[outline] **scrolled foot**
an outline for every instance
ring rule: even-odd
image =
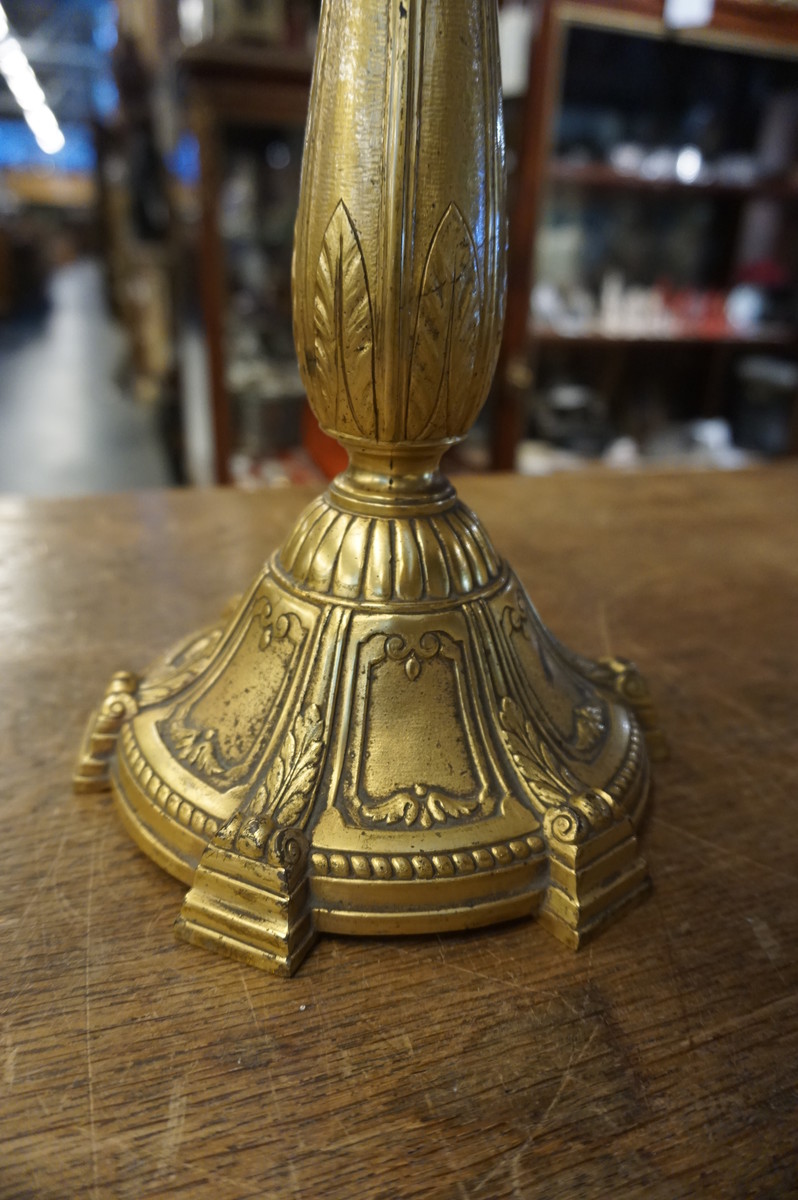
[[[73,777],[74,792],[81,794],[101,794],[110,790],[110,765],[120,731],[125,720],[135,715],[138,710],[137,692],[139,684],[139,677],[129,672],[117,672],[111,679],[100,707],[93,713],[87,726]]]

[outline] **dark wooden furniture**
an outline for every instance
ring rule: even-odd
[[[556,343],[602,354],[597,371],[605,376],[620,377],[631,343],[655,345],[663,339],[603,336],[592,331],[567,339],[548,329],[531,329],[529,311],[535,240],[541,220],[546,188],[563,186],[672,196],[677,203],[680,197],[702,195],[741,205],[748,200],[766,198],[798,206],[798,187],[795,180],[768,180],[743,186],[713,182],[692,184],[622,176],[603,164],[575,164],[552,157],[554,126],[562,83],[565,49],[570,28],[584,27],[636,33],[645,38],[677,39],[690,44],[724,47],[759,54],[798,57],[798,12],[793,6],[749,0],[716,0],[710,25],[696,29],[669,31],[663,22],[663,0],[542,0],[530,68],[530,84],[519,123],[518,161],[510,219],[510,262],[506,328],[493,397],[492,462],[498,469],[513,469],[518,441],[523,437],[526,421],[526,397],[536,378],[540,348]],[[730,350],[735,347],[798,352],[798,332],[791,326],[768,329],[760,336],[726,330],[718,334],[698,327],[665,340],[676,346],[704,345],[716,355],[707,374],[705,410],[695,415],[715,415],[717,395]]]
[[[225,258],[220,227],[220,204],[223,170],[225,131],[230,125],[259,127],[278,124],[303,127],[306,119],[312,64],[309,55],[297,50],[236,42],[205,42],[185,53],[180,62],[188,83],[192,121],[199,140],[201,165],[201,213],[200,278],[209,370],[215,477],[218,483],[230,483],[230,456],[232,448],[231,409],[225,378],[225,312],[228,295]]]
[[[798,820],[798,757],[795,744],[798,470],[786,467],[735,475],[673,474],[468,478],[461,490],[515,566],[553,630],[587,653],[621,652],[637,659],[650,678],[673,757],[657,769],[654,811],[642,838],[656,887],[653,896],[575,957],[531,921],[473,934],[400,940],[325,938],[294,980],[278,980],[174,941],[170,930],[183,890],[135,849],[108,802],[73,798],[70,777],[86,716],[113,670],[138,667],[219,611],[232,590],[244,587],[310,496],[305,491],[156,493],[59,503],[0,499],[0,767],[4,878],[0,930],[3,1087],[0,1102],[0,1196],[156,1197],[400,1197],[404,1200],[542,1200],[549,1197],[785,1197],[798,1191],[796,1108],[798,1076]]]

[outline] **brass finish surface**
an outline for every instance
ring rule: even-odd
[[[579,659],[549,635],[515,575],[438,469],[443,450],[466,434],[485,401],[499,351],[505,282],[504,169],[495,0],[351,0],[323,6],[305,153],[294,262],[295,335],[300,368],[315,414],[347,448],[351,466],[308,508],[280,550],[218,624],[185,641],[140,677],[116,675],[87,733],[75,780],[82,791],[112,787],[121,816],[139,845],[162,866],[190,885],[178,922],[180,936],[283,975],[294,971],[318,933],[414,933],[465,928],[532,914],[573,948],[641,895],[650,882],[636,842],[650,784],[644,729],[654,750],[658,737],[646,687],[631,663]]]

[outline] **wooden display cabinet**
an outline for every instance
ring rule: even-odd
[[[230,318],[235,315],[233,288],[236,255],[271,253],[276,277],[273,281],[274,309],[268,315],[269,334],[285,348],[278,369],[290,371],[292,362],[290,311],[290,245],[299,179],[299,163],[313,61],[305,51],[236,42],[204,42],[184,53],[181,64],[188,83],[190,110],[200,149],[201,240],[199,258],[200,284],[208,356],[215,480],[220,483],[231,483],[231,456],[240,437],[241,411],[230,377]],[[249,236],[250,248],[236,244],[222,209],[231,153],[250,154],[255,177],[267,170],[266,151],[280,137],[288,176],[280,185],[280,195],[272,198],[280,209],[280,231],[262,229],[269,216],[257,203],[259,229]],[[289,381],[280,400],[283,414],[294,406],[298,428],[302,393]],[[280,420],[275,404],[271,416],[250,406],[245,422]],[[253,357],[268,366],[268,355],[261,353]]]
[[[798,351],[798,331],[792,319],[739,331],[711,313],[666,332],[607,330],[587,323],[574,333],[533,325],[529,316],[536,244],[552,199],[565,193],[607,199],[613,196],[635,197],[650,210],[701,201],[712,205],[712,237],[715,275],[726,275],[719,287],[730,287],[742,219],[751,201],[768,200],[798,214],[798,180],[794,170],[775,178],[761,177],[747,181],[711,179],[683,182],[676,178],[654,178],[616,170],[605,162],[564,158],[556,153],[556,131],[569,64],[572,35],[592,31],[607,42],[607,34],[657,41],[660,53],[675,47],[711,47],[749,56],[752,70],[768,58],[798,58],[798,12],[783,5],[732,0],[717,0],[710,24],[705,28],[675,31],[663,25],[661,0],[542,0],[532,54],[529,91],[518,113],[508,106],[509,139],[518,161],[511,192],[510,271],[506,329],[493,401],[493,465],[511,470],[527,423],[527,404],[546,362],[553,357],[576,366],[610,392],[617,390],[631,360],[657,371],[666,357],[673,366],[676,354],[685,356],[681,376],[699,381],[701,398],[692,416],[715,415],[724,411],[724,395],[733,359],[740,350],[758,348],[795,358]],[[652,99],[641,93],[641,110]]]

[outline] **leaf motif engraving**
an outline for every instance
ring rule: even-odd
[[[418,801],[408,794],[402,793],[374,805],[364,806],[362,811],[364,816],[371,821],[384,823],[388,825],[398,824],[401,820],[410,827],[417,820],[420,810]]]
[[[324,729],[321,711],[317,705],[313,705],[305,712],[298,715],[291,730],[287,734],[280,749],[269,770],[265,785],[259,790],[252,808],[253,813],[272,817],[277,824],[284,827],[294,824],[304,813],[317,778],[324,747]]]
[[[458,207],[452,203],[442,219],[434,236],[425,268],[417,315],[411,365],[406,428],[406,439],[451,436],[459,431],[465,412],[473,407],[470,394],[474,389],[481,316],[481,298],[476,253],[472,236]]]
[[[310,388],[322,425],[337,431],[372,438],[377,436],[376,393],[374,375],[374,335],[372,310],[365,264],[355,228],[345,204],[340,201],[325,233],[317,271],[315,295],[315,363],[308,363],[311,381],[315,373],[316,388]]]
[[[581,788],[565,766],[558,764],[548,747],[536,732],[531,722],[526,719],[519,705],[509,698],[504,698],[501,708],[501,722],[512,759],[528,786],[534,798],[544,807],[559,806]]]
[[[477,802],[472,799],[450,797],[439,793],[431,793],[427,800],[427,809],[435,821],[445,822],[447,818],[456,819],[472,813],[477,806]]]
[[[474,812],[479,802],[474,798],[454,797],[435,791],[425,793],[423,788],[419,788],[420,795],[416,797],[403,792],[376,804],[363,806],[362,813],[367,820],[389,826],[402,822],[409,827],[418,822],[424,830],[431,828],[435,822],[444,823],[449,819],[456,820]]]
[[[285,774],[285,766],[282,756],[278,755],[275,759],[267,775],[266,788],[266,795],[273,796],[279,794]]]
[[[212,729],[201,731],[193,729],[186,724],[181,716],[175,722],[171,731],[177,758],[194,767],[208,778],[223,774],[224,770],[217,757],[216,740],[216,731]]]
[[[586,704],[574,710],[575,733],[574,742],[577,748],[581,750],[592,749],[604,733],[605,728],[604,713],[601,706],[592,704]]]

